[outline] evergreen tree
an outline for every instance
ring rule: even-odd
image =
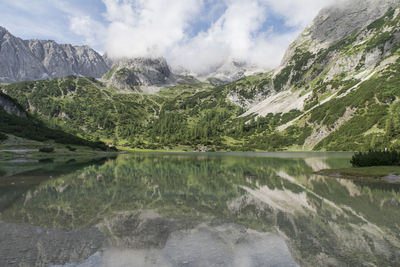
[[[394,131],[393,122],[392,118],[388,118],[386,122],[385,130],[386,134],[386,136],[390,137],[394,137],[395,133]]]

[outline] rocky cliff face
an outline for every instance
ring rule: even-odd
[[[363,70],[373,67],[386,56],[388,51],[400,41],[400,33],[396,26],[400,3],[400,0],[356,0],[354,1],[344,1],[330,7],[323,9],[315,19],[310,27],[306,28],[303,32],[288,49],[279,68],[275,70],[274,89],[280,91],[294,87],[299,88],[303,87],[308,82],[325,75],[324,81],[333,80],[334,76],[345,72],[347,77],[358,74]],[[393,20],[393,25],[380,29],[375,28],[374,22],[380,19],[377,23]],[[369,76],[365,73],[364,77]]]
[[[191,76],[185,75],[177,75],[172,72],[170,67],[164,58],[134,58],[130,59],[121,59],[113,60],[113,64],[111,70],[104,75],[103,78],[108,87],[113,87],[119,90],[129,92],[140,92],[151,93],[158,90],[163,87],[166,87],[178,84],[184,84],[198,82],[196,79]]]
[[[241,79],[247,76],[258,74],[265,72],[265,70],[255,65],[250,64],[246,62],[231,59],[221,64],[209,69],[207,73],[192,73],[182,67],[175,67],[173,70],[174,73],[180,75],[189,75],[193,76],[202,81],[207,82],[215,86],[225,85],[236,81]]]
[[[6,113],[20,117],[27,117],[27,114],[25,110],[14,100],[8,96],[4,94],[0,91],[0,108],[2,108]]]
[[[47,78],[58,78],[70,75],[95,77],[99,79],[109,68],[102,56],[87,46],[74,46],[66,44],[59,44],[53,41],[33,40],[23,40],[14,36],[4,28],[0,26],[0,82],[14,82],[30,80],[37,80]]]

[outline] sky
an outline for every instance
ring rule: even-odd
[[[0,0],[0,24],[16,36],[25,39],[48,39],[63,43],[70,43],[74,45],[88,45],[102,54],[105,53],[112,58],[131,57],[165,57],[173,67],[181,67],[197,73],[204,73],[211,69],[231,60],[247,62],[268,70],[278,66],[286,49],[305,27],[309,25],[320,9],[336,1],[334,0]]]

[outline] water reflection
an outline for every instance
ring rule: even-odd
[[[322,168],[347,166],[350,154],[319,153],[221,154],[127,154],[99,165],[91,165],[43,182],[17,194],[11,204],[2,208],[1,220],[8,223],[30,225],[65,231],[96,228],[107,237],[109,243],[100,254],[89,257],[94,251],[90,251],[80,259],[90,266],[97,262],[111,266],[124,266],[135,258],[145,266],[254,266],[288,266],[303,265],[362,266],[368,263],[379,265],[394,265],[400,261],[399,242],[400,197],[398,185],[372,184],[316,176],[312,173]],[[70,262],[68,257],[64,263]]]

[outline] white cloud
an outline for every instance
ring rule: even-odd
[[[106,37],[106,27],[101,23],[94,20],[89,16],[84,15],[76,16],[70,16],[70,30],[76,34],[84,37],[84,43],[93,47],[103,47]]]
[[[0,20],[0,24],[7,27],[18,36],[30,38],[53,38],[60,42],[66,42],[76,44],[88,44],[97,50],[106,51],[111,57],[165,56],[174,66],[180,65],[192,71],[203,72],[230,60],[241,60],[256,64],[266,69],[278,65],[286,48],[300,32],[313,18],[322,7],[335,2],[352,0],[102,0],[103,5],[95,0],[34,0],[0,0],[0,9],[5,11]],[[282,18],[287,29],[283,32],[275,25],[265,25],[268,21],[277,17]],[[105,14],[99,14],[103,9]]]
[[[264,0],[271,8],[274,12],[282,15],[285,19],[286,25],[290,26],[299,27],[303,27],[307,26],[310,22],[322,8],[339,1],[340,0],[277,0]]]
[[[267,69],[274,67],[278,65],[287,47],[295,38],[305,26],[309,24],[321,8],[336,0],[245,0],[103,0],[107,10],[105,18],[110,22],[107,33],[106,51],[112,57],[131,57],[150,56],[154,57],[163,56],[174,66],[180,66],[197,73],[204,73],[230,60],[246,61]],[[265,27],[265,22],[271,14],[282,17],[291,31],[281,33],[274,31],[272,27]],[[189,34],[196,23],[209,24],[208,28],[193,35]]]
[[[181,66],[195,72],[205,72],[230,60],[247,61],[267,69],[278,65],[288,45],[313,18],[321,8],[334,2],[352,0],[102,0],[104,6],[95,1],[68,0],[17,0],[1,0],[0,7],[7,11],[0,19],[0,24],[10,28],[18,35],[31,38],[54,38],[58,41],[76,44],[87,44],[98,50],[107,52],[111,57],[165,56],[173,66]],[[282,18],[286,27],[285,31],[275,28],[276,25],[265,24],[277,17]],[[98,14],[105,9],[104,14]]]
[[[210,68],[219,66],[227,60],[252,61],[251,59],[253,52],[262,40],[261,35],[257,33],[266,17],[265,7],[257,0],[246,1],[234,0],[226,1],[227,8],[223,15],[209,28],[207,32],[200,32],[196,37],[178,45],[172,50],[170,55],[167,55],[173,65],[178,65],[189,69],[194,72],[203,73],[207,72]]]
[[[97,15],[88,6],[83,1],[75,0],[34,0],[0,0],[0,10],[4,11],[0,19],[0,25],[6,27],[13,34],[19,37],[29,39],[33,38],[46,39],[53,39],[61,43],[69,43],[82,45],[87,44],[97,49],[102,50],[104,46],[104,41],[106,38],[106,28],[102,23],[91,18],[91,15]]]
[[[108,54],[112,57],[128,57],[151,56],[165,56],[169,49],[175,46],[185,38],[185,31],[189,25],[190,19],[196,16],[196,13],[200,11],[201,1],[193,0],[176,0],[172,1],[158,0],[125,0],[121,1],[117,0],[104,0],[107,10],[106,17],[110,22],[106,47]]]

